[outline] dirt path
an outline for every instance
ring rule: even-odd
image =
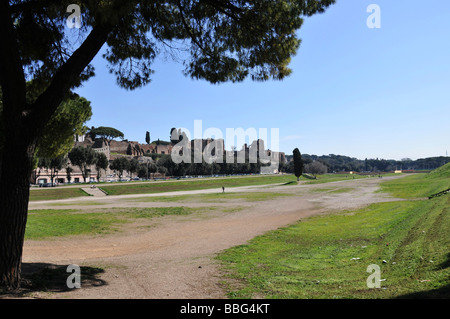
[[[236,245],[244,244],[249,240],[270,230],[285,226],[312,215],[337,210],[359,208],[375,202],[394,200],[381,193],[374,192],[379,188],[380,179],[376,178],[363,179],[313,185],[248,187],[226,191],[242,192],[260,191],[291,193],[296,196],[286,196],[259,202],[243,202],[239,200],[232,200],[226,203],[204,203],[198,202],[166,203],[130,201],[131,196],[122,196],[94,198],[99,207],[156,207],[171,205],[193,207],[203,206],[242,207],[236,212],[213,211],[184,216],[168,216],[157,219],[152,227],[138,230],[134,228],[116,234],[96,237],[79,237],[40,241],[26,241],[24,248],[23,263],[49,263],[59,265],[77,264],[81,266],[100,267],[106,269],[100,278],[105,283],[97,287],[82,288],[67,292],[38,295],[44,298],[152,298],[156,299],[171,298],[180,299],[189,298],[225,298],[225,293],[219,284],[222,275],[214,257],[223,250]],[[30,208],[62,208],[53,206],[52,202],[30,203]],[[201,190],[181,193],[198,194],[219,191],[217,190]],[[71,203],[78,208],[84,208],[75,201],[65,201],[69,209]],[[156,195],[140,195],[134,197],[147,197]],[[384,180],[398,177],[383,178]]]

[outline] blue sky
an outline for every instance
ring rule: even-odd
[[[339,0],[326,13],[307,18],[298,34],[303,43],[290,65],[294,74],[282,81],[230,83],[215,85],[185,77],[182,73],[183,65],[161,56],[153,66],[155,73],[149,86],[133,91],[127,91],[118,87],[113,76],[108,73],[100,53],[92,64],[96,67],[96,76],[75,91],[92,102],[93,115],[87,126],[112,126],[122,131],[128,140],[144,142],[146,131],[150,131],[152,139],[168,140],[171,127],[182,127],[194,131],[194,120],[202,120],[203,130],[213,127],[225,132],[227,128],[268,128],[279,128],[280,150],[290,155],[297,146],[302,153],[321,155],[326,154],[340,154],[362,159],[369,158],[399,159],[409,157],[413,159],[435,156],[445,156],[450,149],[450,17],[450,0],[417,1],[395,0]],[[381,10],[381,29],[369,29],[366,24],[368,16],[367,5],[378,4]]]

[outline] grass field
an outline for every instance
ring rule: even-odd
[[[369,178],[368,176],[353,174],[327,174],[323,175],[319,175],[315,177],[318,179],[305,179],[305,184],[317,184],[347,180],[360,179]]]
[[[169,181],[157,183],[123,184],[125,185],[103,186],[101,187],[107,194],[112,195],[139,194],[146,194],[177,191],[202,190],[203,189],[236,187],[283,183],[289,183],[296,179],[294,175],[271,175],[269,176],[252,176],[229,178],[201,179],[197,179],[174,181]]]
[[[98,186],[109,195],[146,194],[150,194],[166,192],[179,191],[199,190],[216,188],[220,191],[222,187],[228,188],[235,187],[265,185],[273,184],[296,185],[296,177],[293,175],[252,175],[254,176],[231,177],[226,177],[207,179],[191,179],[173,180],[157,182],[136,183],[132,182],[114,185],[102,184]],[[89,195],[79,188],[59,187],[52,189],[32,189],[30,192],[30,201],[65,199]],[[367,178],[366,176],[337,174],[318,175],[316,180],[312,180],[302,177],[300,180],[306,184],[315,184],[339,181],[345,180]]]
[[[292,185],[296,184],[296,177],[292,175],[253,175],[255,176],[233,177],[227,177],[207,179],[187,179],[140,183],[132,182],[114,185],[110,185],[105,183],[98,186],[102,189],[109,195],[144,194],[160,193],[164,192],[179,191],[196,190],[216,188],[218,189],[231,187],[250,186],[270,184],[281,184]],[[56,187],[58,188],[38,189],[31,189],[30,194],[30,201],[52,200],[72,198],[89,195],[80,188],[68,187]]]
[[[44,239],[52,237],[57,237],[79,235],[92,235],[112,233],[118,230],[122,224],[132,221],[138,218],[144,218],[149,219],[162,216],[171,215],[187,215],[207,208],[195,209],[184,207],[155,207],[153,208],[123,208],[102,209],[87,211],[68,209],[36,210],[32,210],[29,212],[25,237],[27,239]]]
[[[416,174],[400,179],[392,180],[381,184],[381,191],[387,192],[396,197],[408,199],[421,198],[425,198],[431,195],[439,192],[450,187],[450,167],[448,164],[427,174]]]
[[[132,202],[211,202],[215,203],[226,202],[230,200],[241,200],[250,202],[275,199],[281,197],[292,196],[296,196],[293,194],[285,193],[263,192],[232,192],[226,193],[216,192],[218,193],[204,194],[187,195],[167,196],[147,197],[135,198],[129,198],[125,200]]]
[[[40,189],[34,189],[30,190],[30,201],[35,201],[54,200],[72,198],[86,196],[90,196],[80,188],[72,188],[56,187],[58,188]]]
[[[334,194],[350,192],[355,189],[353,188],[347,187],[343,187],[339,188],[333,187],[335,188],[323,188],[311,189],[310,191],[314,193],[329,193]]]
[[[450,298],[450,203],[450,196],[446,195],[432,200],[416,200],[449,187],[450,164],[429,174],[415,175],[383,183],[382,190],[410,200],[374,204],[364,209],[308,218],[288,227],[277,230],[255,238],[246,245],[238,246],[224,251],[218,257],[231,280],[225,280],[223,284],[231,298],[352,298]],[[374,264],[381,268],[381,289],[367,287],[367,279],[371,273],[367,273],[367,267]]]

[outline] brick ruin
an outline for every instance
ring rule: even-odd
[[[94,151],[104,153],[110,163],[118,157],[136,158],[140,163],[154,162],[152,158],[147,155],[156,154],[170,155],[174,147],[178,141],[165,142],[159,140],[150,144],[144,144],[134,141],[129,141],[125,139],[121,141],[112,140],[108,140],[104,138],[97,138],[93,140],[88,136],[74,136],[74,147],[80,146],[85,147],[91,147]],[[31,184],[40,184],[49,183],[51,180],[49,171],[36,169],[31,179]],[[264,149],[264,140],[257,140],[250,145],[244,144],[241,150],[245,152],[247,158],[252,150],[263,150],[266,155],[271,156],[273,152]],[[203,151],[214,139],[204,139],[200,141],[196,140],[188,141],[193,151],[199,145]],[[67,164],[73,169],[71,182],[83,182],[82,174],[79,168],[70,164],[70,162]],[[67,177],[64,168],[55,179],[60,183],[67,183]],[[97,181],[97,172],[94,165],[88,180],[93,182]],[[108,168],[105,173],[103,170],[101,180],[111,179],[112,171]],[[226,153],[225,152],[223,140],[218,140],[220,150],[215,150],[222,154]],[[285,161],[285,154],[281,152],[275,152],[281,162]]]

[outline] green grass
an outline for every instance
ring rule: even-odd
[[[255,238],[245,245],[234,247],[223,252],[217,257],[231,280],[224,283],[230,298],[285,298],[289,299],[308,298],[450,298],[450,196],[446,195],[432,200],[414,200],[377,203],[362,209],[312,217],[287,227],[276,230]],[[416,175],[382,183],[384,191],[390,191],[395,197],[400,195],[410,198],[422,197],[439,189],[448,182],[450,166],[428,174]],[[367,287],[367,266],[375,264],[381,268],[381,289],[371,289]]]
[[[229,200],[243,200],[249,202],[262,201],[275,199],[281,197],[291,196],[295,196],[295,194],[285,193],[261,192],[243,192],[245,193],[231,192],[227,193],[217,192],[219,193],[203,194],[186,195],[168,196],[146,197],[138,198],[131,198],[127,199],[128,201],[139,202],[217,202],[225,202]]]
[[[249,186],[271,184],[275,184],[296,185],[296,177],[292,175],[256,175],[252,176],[215,178],[211,179],[195,179],[175,180],[141,183],[131,182],[123,183],[116,185],[110,185],[107,183],[99,183],[106,186],[100,186],[108,195],[141,194],[145,194],[166,192],[217,188],[221,190],[222,186],[227,188],[230,187]],[[30,189],[30,201],[56,200],[74,198],[89,195],[80,188],[66,187],[60,187],[41,189]]]
[[[167,181],[139,183],[133,182],[123,183],[116,185],[110,185],[106,183],[101,184],[100,188],[110,195],[145,194],[179,191],[199,190],[217,188],[219,192],[223,187],[227,188],[234,187],[251,186],[277,184],[286,185],[286,186],[297,185],[296,176],[287,174],[289,175],[258,175],[238,177],[226,177],[207,179],[188,179],[176,181],[172,180]],[[89,195],[80,188],[66,187],[57,187],[49,189],[31,189],[30,194],[30,201],[38,201],[66,199]],[[354,179],[368,178],[368,177],[357,175],[332,174],[318,176],[316,180],[310,180],[303,177],[300,179],[306,184],[315,184],[347,180]]]
[[[60,237],[64,236],[88,234],[90,235],[97,234],[101,234],[109,232],[113,229],[113,226],[124,222],[114,215],[101,212],[97,212],[83,213],[82,211],[66,209],[67,210],[59,209],[57,210],[33,210],[29,211],[25,236],[26,239],[43,239],[51,237]]]
[[[386,192],[395,197],[408,199],[419,198],[424,198],[444,190],[450,187],[450,163],[449,163],[427,174],[417,174],[381,183],[381,191]]]
[[[107,194],[112,195],[137,194],[145,194],[178,191],[196,190],[216,188],[221,191],[222,186],[226,189],[230,187],[237,187],[275,184],[292,185],[297,185],[295,175],[272,175],[270,176],[256,176],[232,178],[222,178],[202,180],[185,180],[174,182],[152,183],[103,186],[101,187]],[[300,179],[306,184],[315,184],[333,182],[353,179],[353,176],[357,179],[368,178],[368,176],[337,174],[318,175],[317,180],[310,180],[303,177]]]
[[[248,186],[263,185],[268,184],[289,183],[296,177],[292,175],[272,175],[270,176],[253,176],[247,177],[227,178],[207,179],[203,180],[199,179],[191,180],[169,181],[163,182],[155,182],[136,184],[132,184],[104,186],[100,187],[109,195],[140,194],[146,194],[166,192],[181,191],[198,190],[216,188],[221,190],[221,188]]]
[[[189,202],[193,201],[193,198],[195,198],[199,195],[177,195],[173,196],[163,196],[147,197],[129,198],[125,198],[124,200],[132,202]]]
[[[189,215],[195,211],[199,211],[199,209],[195,209],[186,207],[152,207],[148,208],[136,208],[128,209],[116,212],[116,214],[120,214],[128,218],[147,218],[145,219],[159,217],[170,215]]]
[[[29,211],[25,238],[32,240],[45,239],[53,237],[59,237],[81,235],[90,235],[107,234],[119,230],[120,225],[131,221],[137,218],[152,218],[170,215],[186,215],[208,208],[196,209],[181,207],[153,207],[151,208],[117,208],[99,209],[88,212],[70,209],[34,210]]]
[[[233,298],[344,298],[394,298],[416,293],[420,296],[440,296],[435,290],[447,289],[442,297],[450,298],[449,279],[450,274],[448,249],[450,244],[448,233],[450,232],[450,199],[446,197],[435,201],[406,202],[394,202],[375,204],[356,212],[348,212],[311,218],[297,224],[268,233],[254,239],[247,245],[238,246],[227,250],[218,257],[233,279],[240,282],[239,287],[230,289],[228,295]],[[369,289],[366,285],[368,274],[366,270],[371,263],[381,266],[381,277],[387,280],[381,284],[383,289]]]
[[[368,177],[363,175],[351,174],[326,174],[324,175],[319,175],[315,177],[318,179],[305,179],[306,182],[303,184],[317,184],[333,182],[347,180],[359,179],[370,178]]]
[[[354,190],[354,188],[344,187],[340,187],[342,188],[318,188],[312,189],[309,191],[314,192],[321,192],[333,194],[345,193],[350,192]]]
[[[77,197],[90,196],[80,188],[66,188],[54,187],[56,188],[40,189],[30,189],[30,201],[58,200],[61,199],[73,198]]]
[[[106,204],[104,203],[92,201],[75,201],[77,202],[71,201],[73,202],[55,202],[47,204],[49,206],[61,207],[62,206],[75,206],[73,205],[82,206],[100,206]]]
[[[295,196],[295,194],[285,193],[263,192],[249,192],[239,193],[237,192],[229,193],[221,193],[205,194],[195,195],[195,197],[202,201],[211,202],[226,202],[230,200],[242,200],[250,202],[270,200],[275,199],[281,197]]]

